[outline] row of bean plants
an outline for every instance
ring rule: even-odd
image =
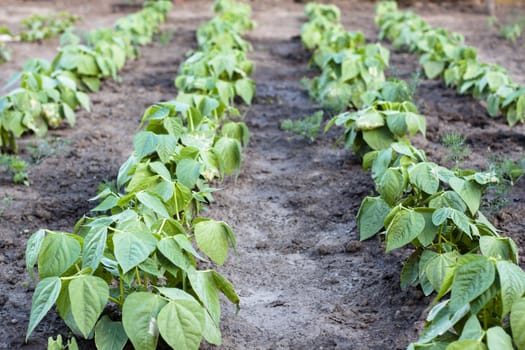
[[[336,124],[346,127],[343,137],[346,147],[350,147],[361,157],[364,170],[371,170],[377,196],[368,196],[363,201],[357,216],[360,239],[365,240],[378,234],[385,239],[387,252],[409,246],[413,251],[405,263],[401,273],[401,287],[420,286],[425,296],[437,292],[425,326],[417,341],[409,345],[408,349],[525,349],[525,274],[518,264],[518,248],[510,238],[502,237],[480,210],[483,190],[491,183],[497,180],[492,173],[477,172],[473,170],[449,169],[429,161],[423,151],[411,145],[410,136],[418,132],[425,133],[425,118],[419,113],[406,92],[406,84],[398,81],[384,81],[376,91],[365,91],[364,96],[375,96],[373,103],[367,97],[358,111],[339,114],[326,127]],[[321,77],[333,69],[331,55],[336,55],[348,66],[362,67],[361,53],[366,46],[363,40],[341,47],[348,37],[361,37],[361,34],[346,34],[339,23],[340,11],[334,6],[308,4],[305,11],[310,21],[303,26],[303,42],[308,43],[312,37],[318,41],[305,47],[315,49],[313,58],[328,55],[321,64]],[[378,72],[378,65],[370,64],[372,59],[366,59],[368,71]],[[330,77],[344,76],[345,68],[341,67]],[[345,80],[344,84],[349,84],[348,90],[353,90],[352,81]],[[358,81],[356,89],[360,89],[362,84]],[[387,63],[380,66],[383,70]]]
[[[376,23],[380,29],[379,38],[391,41],[394,48],[416,53],[420,56],[420,63],[426,76],[431,79],[442,78],[448,86],[456,87],[459,93],[471,95],[486,102],[489,115],[495,117],[501,114],[506,117],[508,124],[512,126],[525,121],[525,87],[513,82],[504,68],[496,64],[489,64],[481,62],[477,59],[477,51],[474,47],[465,45],[463,36],[457,33],[453,33],[441,28],[434,28],[417,15],[410,11],[404,12],[397,10],[397,2],[387,1],[378,4],[376,14]]]
[[[236,247],[236,239],[229,225],[200,215],[217,189],[210,186],[210,182],[239,172],[241,162],[241,149],[249,140],[247,126],[239,120],[240,112],[232,105],[237,96],[249,105],[254,94],[254,82],[249,78],[254,66],[246,57],[249,45],[240,35],[252,27],[250,6],[228,0],[219,0],[214,3],[215,17],[197,30],[198,50],[191,53],[181,66],[176,82],[179,92],[175,100],[149,106],[143,116],[144,129],[135,135],[133,153],[120,169],[115,184],[102,191],[95,198],[99,203],[90,214],[79,220],[72,233],[43,230],[36,231],[28,241],[26,253],[27,268],[32,277],[36,264],[39,280],[33,298],[27,338],[55,304],[59,314],[75,335],[94,340],[98,350],[121,350],[129,340],[136,350],[156,350],[160,337],[173,349],[198,349],[203,339],[212,344],[221,344],[220,321],[222,311],[218,294],[222,293],[234,304],[239,305],[239,299],[231,283],[213,268],[213,263],[221,265],[226,261],[229,250]]]
[[[138,46],[150,43],[173,5],[168,1],[157,1],[155,2],[146,2],[143,10],[118,20],[114,29],[98,29],[88,33],[82,45],[80,38],[69,32],[52,63],[42,59],[33,59],[24,63],[23,71],[16,75],[8,85],[11,86],[19,82],[19,87],[0,98],[0,150],[17,152],[17,139],[27,132],[32,132],[39,136],[45,135],[49,128],[57,128],[65,119],[72,127],[75,122],[75,110],[81,107],[90,111],[90,102],[87,93],[99,90],[102,78],[118,79],[118,73],[124,66],[127,59],[138,56]]]

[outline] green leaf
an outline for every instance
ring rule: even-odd
[[[488,289],[494,281],[495,277],[495,268],[493,263],[486,258],[482,257],[478,257],[477,259],[464,265],[457,267],[451,289],[450,310],[456,311],[475,299]]]
[[[91,271],[96,271],[98,267],[103,256],[104,250],[106,247],[107,227],[103,226],[101,227],[91,227],[88,233],[86,234],[82,251],[82,269],[89,267],[91,267]]]
[[[231,229],[227,224],[221,221],[205,220],[197,223],[194,227],[195,239],[200,250],[201,250],[216,263],[220,265],[223,265],[226,259],[230,242],[235,248],[235,241],[230,239],[234,236]]]
[[[392,143],[396,141],[391,133],[387,127],[383,127],[372,130],[363,131],[363,138],[366,143],[374,150],[380,150],[384,149],[389,148]]]
[[[504,331],[504,329],[498,326],[488,328],[487,333],[487,345],[489,350],[514,350],[511,337]]]
[[[31,235],[27,242],[26,247],[26,268],[32,280],[34,280],[34,265],[36,264],[41,247],[45,237],[45,230],[40,229]]]
[[[440,61],[425,61],[423,64],[423,68],[426,76],[430,79],[434,79],[438,77],[443,71],[445,67],[445,63]]]
[[[228,299],[230,302],[238,306],[239,306],[240,300],[239,296],[235,292],[233,284],[229,281],[223,276],[217,272],[213,270],[212,269],[212,274],[217,287]]]
[[[219,324],[220,320],[221,308],[218,292],[218,289],[211,271],[196,271],[195,269],[188,271],[188,278],[195,293],[201,302],[205,307],[214,321]]]
[[[517,254],[515,254],[513,247],[513,243],[510,238],[486,236],[482,236],[479,240],[480,251],[484,256],[491,257],[498,259],[509,260],[517,264]]]
[[[26,335],[26,342],[33,331],[57,300],[60,293],[61,285],[61,281],[59,277],[49,277],[41,280],[37,285],[32,298],[32,303],[29,323]]]
[[[201,164],[193,159],[183,159],[177,163],[176,170],[176,176],[179,181],[188,188],[193,189],[195,186],[200,176],[200,170]]]
[[[181,248],[173,238],[173,237],[162,238],[157,244],[157,247],[164,257],[165,257],[173,264],[181,269],[185,271],[190,265],[189,259],[183,253]]]
[[[525,350],[525,298],[521,298],[514,302],[511,309],[510,322],[511,329],[514,342],[519,350]]]
[[[171,218],[171,217],[162,201],[156,196],[147,192],[140,192],[136,194],[137,199],[147,208],[152,210],[159,215],[164,218]]]
[[[472,314],[466,322],[461,333],[460,340],[481,340],[484,335],[484,330],[483,330],[476,314]]]
[[[123,327],[122,322],[115,322],[110,320],[108,316],[105,315],[100,319],[95,328],[95,343],[98,350],[122,350],[128,341],[128,337],[125,332]]]
[[[383,228],[384,220],[392,208],[380,197],[366,197],[361,204],[357,217],[357,223],[360,234],[360,240],[365,240],[373,236]]]
[[[46,236],[42,244],[38,258],[38,270],[40,278],[44,278],[52,276],[59,276],[68,270],[75,262],[79,258],[81,249],[79,241],[63,233],[52,232]]]
[[[417,281],[419,274],[419,265],[420,251],[416,251],[410,255],[408,259],[404,262],[400,278],[400,284],[402,289],[404,290]]]
[[[448,181],[451,187],[463,200],[469,209],[472,215],[476,214],[479,208],[481,201],[481,190],[479,185],[472,181],[466,181],[457,177],[453,177]]]
[[[380,181],[378,185],[378,191],[387,204],[393,206],[401,196],[404,192],[405,188],[405,178],[401,169],[393,168],[388,168],[385,172]]]
[[[155,152],[157,143],[157,136],[152,132],[147,131],[143,131],[136,134],[133,141],[135,152],[139,160],[140,159],[146,156]]]
[[[433,225],[439,226],[444,223],[447,219],[451,219],[456,226],[462,231],[466,233],[470,236],[471,233],[469,221],[468,217],[463,213],[451,208],[440,208],[434,211],[432,218]]]
[[[426,193],[431,195],[437,192],[439,187],[439,180],[437,174],[435,170],[435,164],[430,163],[426,162],[422,162],[417,164],[409,169],[409,175],[410,183],[419,189]]]
[[[170,302],[162,308],[158,315],[158,327],[161,335],[168,345],[175,349],[188,350],[198,350],[201,341],[205,320],[205,311],[199,303],[186,300],[176,300]]]
[[[412,210],[403,209],[394,217],[387,228],[386,239],[387,246],[386,249],[387,252],[401,247],[409,243],[419,235],[423,230],[425,226],[425,220],[422,215]]]
[[[248,78],[244,78],[246,79],[240,79],[235,82],[235,86],[236,94],[240,96],[247,105],[251,105],[253,97],[255,93],[255,86],[254,81]]]
[[[448,273],[455,269],[454,268],[456,261],[457,254],[454,252],[449,252],[451,253],[439,254],[430,260],[426,266],[425,271],[427,277],[434,289],[434,290],[439,291],[443,284]]]
[[[145,292],[135,292],[127,296],[122,308],[122,319],[124,329],[135,349],[148,350],[156,350],[159,332],[157,318],[160,311],[167,303],[163,298],[156,294]]]
[[[446,350],[487,350],[487,347],[479,340],[460,340],[450,343],[446,348]]]
[[[109,295],[109,286],[104,280],[98,277],[85,275],[74,279],[69,283],[69,294],[71,301],[71,311],[75,322],[85,339],[90,335],[107,303]]]
[[[155,249],[157,242],[155,238],[149,233],[140,233],[132,232],[122,233],[118,232],[113,235],[113,242],[115,250],[115,256],[119,264],[123,268],[123,273],[127,272],[148,258],[148,257]]]
[[[419,242],[425,247],[431,244],[434,240],[439,231],[439,227],[435,225],[432,221],[432,217],[435,210],[432,208],[414,208],[415,211],[423,216],[425,220],[425,227],[421,233],[418,237]]]
[[[496,262],[496,266],[499,278],[501,291],[502,312],[501,317],[504,318],[511,309],[513,303],[524,295],[525,291],[525,272],[517,265],[511,262],[502,260]]]
[[[242,159],[242,152],[240,143],[238,140],[227,137],[221,137],[214,146],[214,148],[217,153],[219,159],[221,170],[224,174],[229,175],[239,172],[241,167]]]

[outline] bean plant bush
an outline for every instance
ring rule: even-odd
[[[230,248],[236,248],[236,240],[229,224],[201,216],[203,208],[212,201],[216,189],[210,186],[211,181],[239,173],[241,162],[241,148],[249,141],[249,133],[244,123],[238,120],[239,112],[232,104],[237,96],[249,104],[254,94],[254,86],[250,76],[254,66],[246,57],[247,44],[241,37],[243,32],[253,27],[249,6],[227,0],[219,0],[214,3],[215,16],[213,20],[201,26],[198,33],[199,47],[182,65],[176,81],[181,93],[174,101],[156,103],[146,110],[141,120],[146,126],[134,136],[134,152],[121,167],[115,184],[100,192],[94,200],[99,202],[90,213],[80,219],[71,233],[42,229],[33,234],[27,244],[26,259],[28,272],[33,276],[35,265],[39,280],[34,293],[27,339],[54,305],[60,316],[76,336],[94,340],[98,349],[122,349],[129,340],[136,350],[156,349],[160,337],[173,349],[198,349],[203,339],[212,344],[221,345],[220,319],[221,315],[220,292],[238,307],[239,299],[231,283],[212,268],[213,264],[224,265]],[[169,3],[161,2],[154,5],[164,6],[159,15],[166,16]],[[76,60],[67,60],[72,66],[79,67]]]
[[[357,215],[360,238],[366,240],[379,234],[385,240],[387,252],[406,246],[412,251],[401,272],[401,287],[419,286],[425,295],[436,293],[424,328],[417,341],[409,345],[408,349],[525,349],[525,273],[519,266],[518,248],[511,238],[501,236],[499,231],[480,210],[484,189],[498,181],[494,173],[455,168],[451,170],[428,160],[424,152],[411,145],[410,138],[416,133],[425,131],[425,118],[419,114],[402,83],[386,81],[372,94],[372,98],[359,107],[352,103],[340,104],[360,109],[335,116],[328,128],[334,124],[345,126],[344,143],[360,156],[365,170],[370,170],[375,183],[376,196],[369,196],[364,199]],[[456,45],[458,37],[439,30],[436,36],[426,37],[421,31],[433,32],[429,26],[413,15],[396,12],[395,3],[388,2],[378,4],[378,21],[382,29],[382,35],[393,40],[396,47],[405,45],[414,50],[424,46],[428,55],[422,57],[427,76],[459,77],[465,79],[464,73],[452,74],[450,70],[462,69],[463,62],[447,60],[448,55],[475,58],[475,53],[469,48]],[[349,38],[359,38],[360,34],[344,33],[338,21],[340,14],[335,6],[310,3],[304,10],[310,21],[303,27],[303,42],[306,48],[314,51],[313,57],[319,57],[319,51],[329,51],[331,56],[342,55],[347,66],[360,65],[360,56],[351,54],[365,44],[362,40],[356,41],[357,49],[341,46]],[[487,91],[501,91],[507,87],[519,91],[501,69],[480,64],[472,59],[466,69],[469,73],[480,72],[479,79],[464,88],[482,95]],[[345,80],[346,90],[334,91],[342,101],[353,101],[347,92],[360,87],[362,83]],[[519,110],[521,96],[502,106]],[[322,77],[333,69],[329,64],[322,64]],[[437,53],[428,47],[442,50]]]

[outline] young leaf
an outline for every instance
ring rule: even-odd
[[[242,157],[242,152],[240,143],[238,140],[227,137],[221,137],[214,146],[214,148],[217,152],[222,172],[227,175],[231,175],[235,172],[239,172],[241,167]]]
[[[58,299],[61,287],[61,281],[59,277],[49,277],[41,280],[38,284],[33,295],[30,317],[28,328],[26,335],[26,342],[33,331]]]
[[[106,246],[107,231],[107,227],[102,226],[100,227],[90,227],[89,231],[85,237],[82,252],[82,269],[89,267],[91,267],[91,271],[96,271],[103,256],[104,250]]]
[[[71,311],[76,324],[84,337],[86,338],[90,335],[107,303],[109,295],[109,287],[107,283],[99,277],[86,275],[73,279],[69,284],[69,294],[71,301]]]
[[[136,194],[137,199],[147,208],[152,210],[159,215],[164,218],[171,218],[171,216],[167,211],[166,207],[158,197],[154,195],[147,192],[140,192]]]

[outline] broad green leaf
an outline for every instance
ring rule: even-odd
[[[246,79],[240,79],[235,82],[235,86],[236,94],[240,96],[247,105],[251,105],[253,97],[255,93],[255,86],[254,81],[248,78],[244,78]]]
[[[419,242],[424,246],[428,246],[433,242],[435,238],[438,233],[439,229],[432,221],[432,217],[435,209],[429,208],[414,208],[415,211],[423,216],[425,220],[425,227],[421,233],[418,237]]]
[[[142,233],[130,232],[122,233],[118,232],[113,235],[113,242],[115,250],[115,256],[124,273],[127,272],[148,258],[148,257],[155,249],[157,242],[151,233]]]
[[[514,302],[511,309],[510,322],[511,329],[514,342],[519,350],[525,350],[525,298],[522,297]]]
[[[124,329],[135,349],[148,350],[156,350],[159,332],[157,317],[160,311],[167,303],[160,295],[147,292],[135,292],[127,296],[122,308],[122,321]]]
[[[95,328],[95,343],[98,350],[122,350],[128,341],[128,337],[125,332],[122,323],[123,322],[111,321],[108,316],[104,315],[98,322]]]
[[[231,241],[233,234],[230,227],[225,223],[221,221],[205,220],[197,223],[194,227],[195,239],[200,250],[201,250],[216,263],[220,265],[223,265],[226,259],[230,241],[235,247],[235,241]]]
[[[166,218],[170,218],[171,216],[167,211],[166,207],[158,197],[147,192],[140,192],[136,194],[137,199],[147,208],[152,210],[156,213],[162,217]]]
[[[145,131],[141,131],[135,135],[133,142],[136,156],[140,159],[154,152],[155,152],[157,143],[157,136],[153,132]]]
[[[73,279],[69,284],[69,294],[71,301],[71,311],[76,324],[86,339],[92,331],[107,303],[109,295],[109,286],[104,280],[99,277],[86,275]]]
[[[514,350],[511,337],[506,333],[504,329],[498,326],[488,328],[487,333],[487,345],[489,350]]]
[[[90,227],[90,229],[85,237],[82,252],[82,269],[90,267],[93,272],[97,270],[98,267],[103,256],[104,250],[106,246],[107,231],[107,227],[102,226],[100,227]]]
[[[440,254],[436,256],[431,260],[430,260],[426,266],[425,271],[427,277],[434,289],[434,290],[439,291],[443,284],[448,273],[450,273],[454,268],[456,261],[456,252],[449,252],[451,253]]]
[[[423,68],[426,76],[430,79],[434,79],[438,77],[443,71],[445,67],[445,66],[444,62],[438,61],[430,61],[430,60],[423,63]]]
[[[32,303],[29,323],[26,335],[26,342],[33,331],[58,299],[61,287],[61,281],[59,277],[49,277],[47,278],[43,278],[37,285],[32,298]]]
[[[174,239],[173,237],[170,237],[161,239],[157,244],[157,247],[164,257],[165,257],[173,264],[183,270],[187,270],[188,266],[190,266],[190,262],[188,258],[184,254],[181,248]]]
[[[403,209],[393,218],[387,229],[386,238],[387,245],[386,250],[387,252],[401,247],[409,243],[419,235],[423,230],[425,226],[425,220],[422,215],[412,210]]]
[[[392,143],[396,141],[387,127],[383,127],[372,130],[363,131],[363,138],[365,142],[369,145],[371,149],[376,150],[380,150],[384,149],[389,148]]]
[[[430,312],[427,318],[431,323],[427,325],[421,334],[418,342],[425,343],[432,341],[436,336],[442,335],[450,329],[469,312],[469,308],[468,304],[463,306],[462,308],[454,312],[447,306],[447,301],[443,301],[435,306]]]
[[[385,172],[380,181],[378,185],[378,191],[387,204],[391,205],[395,205],[397,201],[401,196],[404,192],[406,184],[405,182],[405,178],[401,169],[393,168],[388,168]]]
[[[183,159],[177,162],[176,171],[176,176],[179,181],[188,188],[193,189],[195,186],[200,176],[200,170],[201,164],[193,159]]]
[[[219,346],[222,344],[222,340],[220,328],[218,326],[212,318],[208,312],[205,312],[205,324],[203,330],[203,336],[208,343]]]
[[[42,244],[38,257],[38,272],[41,279],[52,276],[59,276],[68,270],[75,262],[79,258],[81,249],[79,241],[63,233],[53,232],[46,236]]]
[[[359,114],[359,116],[355,122],[355,126],[357,130],[372,130],[384,126],[385,122],[384,118],[381,113],[378,112],[372,108],[364,112]]]
[[[484,256],[496,258],[497,259],[510,260],[517,264],[517,257],[514,253],[510,242],[510,238],[497,237],[487,236],[482,236],[479,240],[480,251]]]
[[[26,262],[26,268],[32,280],[34,280],[34,265],[36,264],[41,247],[45,237],[45,230],[41,229],[32,234],[28,240],[26,246],[26,252],[25,256]]]
[[[357,223],[360,234],[360,240],[365,240],[371,237],[382,229],[384,220],[392,208],[380,197],[366,197],[361,204],[357,217]]]
[[[511,309],[513,303],[524,295],[525,291],[525,272],[517,265],[508,261],[503,260],[495,262],[499,278],[501,291],[502,313],[501,317],[504,318]]]
[[[422,162],[417,164],[409,169],[409,175],[410,183],[414,185],[417,188],[430,195],[436,193],[439,187],[439,180],[437,174],[435,170],[435,164],[426,162]]]
[[[175,349],[188,350],[198,350],[201,341],[205,320],[205,311],[199,303],[185,300],[175,300],[170,302],[161,309],[158,315],[158,327],[161,335],[168,345]]]
[[[451,290],[450,308],[452,311],[456,311],[475,299],[488,289],[494,281],[495,277],[495,270],[494,263],[484,257],[480,257],[475,260],[457,268]]]
[[[472,215],[476,214],[479,208],[481,201],[481,190],[479,185],[471,181],[466,181],[457,177],[453,177],[448,181],[451,187],[463,200],[469,209]]]
[[[214,148],[218,156],[222,172],[227,175],[230,175],[234,173],[238,173],[240,171],[242,160],[242,152],[240,143],[238,140],[227,137],[222,137],[215,143]]]

